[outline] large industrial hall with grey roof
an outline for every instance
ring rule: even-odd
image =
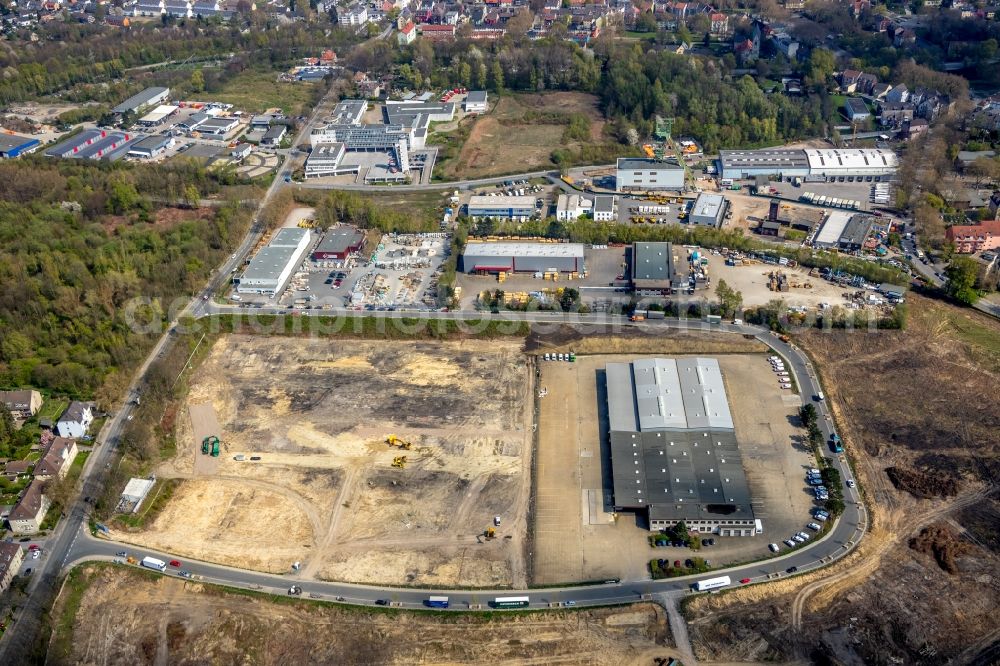
[[[650,530],[661,530],[682,520],[691,530],[723,536],[751,536],[757,533],[748,484],[744,470],[720,367],[717,358],[642,359],[627,363],[607,363],[606,375],[612,472],[615,510],[631,510],[648,515]]]

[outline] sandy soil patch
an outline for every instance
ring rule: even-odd
[[[609,609],[521,614],[475,615],[381,612],[284,599],[272,602],[268,597],[236,595],[214,588],[110,566],[88,566],[79,573],[84,589],[74,616],[64,622],[71,629],[54,637],[48,657],[52,663],[86,663],[129,666],[140,663],[370,664],[582,664],[616,666],[653,663],[653,657],[670,657],[670,634],[666,615],[660,607],[648,603]],[[56,613],[64,612],[66,594],[58,601]]]
[[[194,507],[189,493],[178,494],[161,518],[141,535],[129,536],[138,543],[185,549],[186,556],[271,570],[289,566],[287,551],[271,541],[256,545],[253,558],[242,553],[246,535],[256,535],[265,521],[250,510],[224,513],[221,507],[246,504],[240,484],[248,484],[257,493],[270,492],[281,506],[297,512],[302,524],[293,542],[310,547],[295,558],[303,561],[302,577],[343,577],[348,580],[376,580],[368,562],[345,556],[357,542],[372,550],[403,537],[392,553],[405,563],[409,547],[416,549],[413,566],[383,567],[386,582],[401,584],[414,580],[460,584],[459,574],[510,586],[524,578],[524,536],[531,433],[528,365],[518,342],[407,343],[282,339],[233,336],[219,340],[191,381],[188,402],[215,413],[223,451],[214,469],[203,473],[221,482],[198,520],[185,526],[183,538],[167,524]],[[191,419],[178,419],[178,455],[158,470],[160,477],[189,477],[200,454],[203,423],[192,429]],[[480,544],[477,539],[498,514],[504,518],[500,539]],[[408,451],[386,444],[391,433],[412,444]],[[455,543],[476,545],[468,553],[454,550]],[[218,539],[221,524],[236,536]],[[392,466],[397,457],[407,458],[403,469]],[[353,561],[362,569],[351,573]]]

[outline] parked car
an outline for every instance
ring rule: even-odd
[[[178,576],[185,578],[192,578],[192,574],[188,571],[184,570],[182,570],[178,572]]]
[[[773,552],[779,552],[780,548],[780,547],[777,543],[772,543],[768,546],[772,553]]]
[[[741,585],[742,584],[747,584],[751,582],[751,579],[749,578],[744,578],[740,580]]]
[[[116,553],[116,556],[119,557],[123,558],[128,556],[128,555],[127,551],[120,551]]]
[[[792,540],[797,543],[803,543],[806,541],[799,535],[797,534],[792,536]]]
[[[389,600],[385,599],[377,599],[375,602],[376,605],[383,606],[388,606],[389,604]]]
[[[852,488],[856,487],[855,481],[851,479],[847,479],[846,482],[847,487]]]
[[[813,522],[811,522],[807,524],[807,528],[811,529],[815,531],[819,531],[822,527],[818,524]]]
[[[297,585],[292,585],[288,590],[288,595],[301,595],[302,591],[301,587]]]
[[[792,566],[785,570],[788,574],[796,573],[798,570],[797,566]]]

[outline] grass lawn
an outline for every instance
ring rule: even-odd
[[[301,115],[302,108],[311,102],[315,84],[306,83],[277,82],[278,72],[247,71],[231,80],[218,92],[211,92],[211,98],[220,102],[234,104],[237,108],[253,113],[260,113],[269,108],[281,108],[286,115]]]
[[[78,478],[82,471],[84,465],[91,452],[87,451],[83,451],[78,453],[71,466],[67,477],[71,480]]]
[[[49,398],[44,401],[42,406],[34,417],[36,421],[45,418],[55,421],[69,405],[69,399],[63,398]]]
[[[625,31],[625,35],[627,38],[639,40],[653,40],[656,36],[656,32],[647,32]]]
[[[379,192],[365,195],[380,207],[399,210],[404,207],[410,215],[423,219],[424,227],[432,231],[437,230],[445,206],[449,205],[447,200],[452,192],[439,190],[428,190],[424,191],[404,192]]]

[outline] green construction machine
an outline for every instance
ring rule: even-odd
[[[212,435],[204,438],[202,445],[202,454],[209,454],[213,457],[218,457],[220,454],[220,439],[216,436]]]

